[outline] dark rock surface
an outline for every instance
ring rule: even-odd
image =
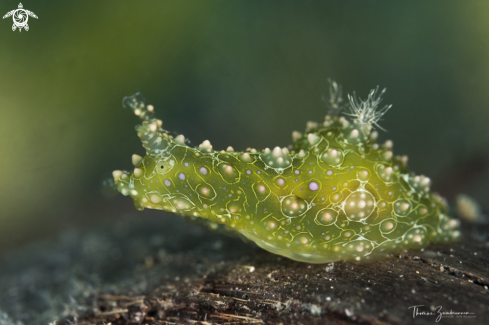
[[[421,251],[410,251],[390,259],[369,264],[359,264],[339,262],[320,265],[299,263],[271,254],[241,240],[212,232],[200,225],[188,223],[173,215],[153,211],[125,216],[116,223],[82,231],[73,231],[63,234],[57,241],[41,243],[4,255],[0,261],[0,324],[174,324],[434,324],[440,307],[442,312],[468,312],[472,315],[444,315],[439,324],[482,324],[489,316],[489,258],[488,227],[463,225],[464,239],[459,243],[443,246],[431,246]],[[435,314],[413,316],[413,306],[420,306],[418,312]]]

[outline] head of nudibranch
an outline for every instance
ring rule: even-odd
[[[193,148],[183,135],[173,136],[163,129],[163,122],[155,117],[153,105],[146,105],[140,93],[123,99],[124,106],[132,109],[143,122],[135,128],[146,152],[146,156],[132,155],[134,169],[130,171],[114,171],[113,175],[118,189],[122,194],[131,196],[138,209],[149,208],[165,210],[201,221],[214,229],[220,225],[252,241],[266,250],[302,262],[321,263],[341,260],[370,261],[395,254],[401,250],[423,247],[431,243],[445,243],[459,239],[458,220],[449,217],[446,204],[440,196],[430,191],[430,178],[412,173],[407,166],[407,156],[393,156],[393,143],[389,140],[382,144],[376,144],[378,122],[391,106],[380,107],[382,91],[373,89],[365,100],[350,95],[346,104],[341,97],[341,87],[332,81],[330,91],[330,111],[322,123],[308,122],[305,133],[293,132],[293,144],[287,148],[276,147],[272,149],[236,151],[231,147],[216,152],[208,140]]]

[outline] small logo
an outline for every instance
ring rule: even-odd
[[[3,19],[12,16],[13,20],[12,31],[16,31],[17,27],[20,33],[23,27],[27,32],[29,29],[29,27],[27,23],[28,21],[28,16],[38,19],[38,17],[32,12],[28,10],[23,9],[23,7],[22,3],[19,3],[18,8],[9,12],[3,16]]]
[[[442,306],[438,306],[436,307],[432,306],[429,310],[423,310],[424,305],[417,305],[408,307],[408,309],[413,309],[413,318],[420,316],[432,316],[436,324],[443,318],[476,318],[475,313],[464,311],[452,311],[454,310],[446,311],[442,311]]]

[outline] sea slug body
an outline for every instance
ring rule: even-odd
[[[146,157],[133,155],[134,170],[130,171],[114,170],[113,175],[119,193],[131,196],[137,209],[150,208],[174,212],[191,219],[200,220],[212,228],[225,227],[242,235],[266,250],[299,261],[311,263],[323,263],[341,260],[370,261],[389,256],[401,250],[420,248],[432,243],[446,243],[460,238],[459,221],[449,217],[444,199],[430,191],[430,178],[415,175],[407,169],[407,156],[393,156],[392,141],[376,144],[378,121],[391,106],[379,107],[383,91],[373,90],[365,101],[350,95],[348,103],[343,103],[340,87],[333,81],[330,88],[331,95],[330,110],[323,123],[309,122],[305,133],[293,132],[293,143],[289,148],[237,151],[230,147],[225,151],[215,151],[208,140],[196,147],[190,147],[184,135],[174,137],[162,128],[163,123],[155,117],[153,106],[147,105],[140,94],[124,98],[124,106],[131,108],[143,122],[135,129],[146,151]],[[340,114],[345,107],[349,107],[348,119]]]

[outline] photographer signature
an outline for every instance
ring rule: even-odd
[[[476,318],[475,313],[467,312],[460,312],[451,310],[449,311],[442,311],[442,306],[438,306],[428,311],[421,310],[421,307],[424,307],[424,305],[414,305],[416,306],[411,306],[407,309],[413,309],[413,318],[420,316],[436,316],[435,322],[439,322],[443,318]]]

